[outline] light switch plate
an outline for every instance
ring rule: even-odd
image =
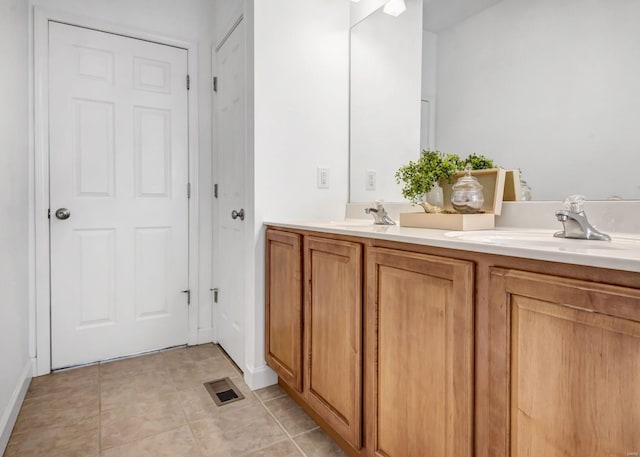
[[[375,170],[367,170],[366,175],[365,190],[368,191],[375,191],[376,187],[377,175]]]
[[[318,167],[317,172],[317,185],[318,189],[327,189],[330,187],[329,174],[329,168],[327,167]]]

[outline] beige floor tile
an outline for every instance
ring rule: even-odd
[[[14,428],[15,432],[19,433],[37,428],[57,426],[73,425],[93,416],[97,416],[99,409],[99,384],[79,385],[74,391],[65,393],[57,393],[27,398],[24,402]]]
[[[297,442],[309,457],[343,457],[343,453],[286,394],[278,384],[252,393],[239,373],[217,345],[207,344],[195,347],[183,348],[66,371],[34,379],[23,405],[4,457],[145,457],[149,456],[204,457],[298,457],[305,455],[296,447]],[[244,400],[217,407],[202,383],[229,376],[245,396]],[[294,444],[282,427],[296,439]]]
[[[201,455],[189,427],[185,426],[180,428],[161,433],[145,439],[129,444],[115,447],[102,452],[101,457],[200,457]]]
[[[209,344],[203,344],[205,345],[194,346],[170,350],[161,353],[167,366],[175,368],[179,367],[188,362],[195,362],[224,356],[217,345]]]
[[[158,371],[156,372],[149,372],[133,375],[103,379],[101,382],[101,407],[103,411],[111,409],[118,406],[131,404],[137,402],[143,402],[154,401],[168,394],[175,393],[176,389],[167,371]]]
[[[229,413],[232,411],[245,408],[259,403],[257,397],[253,394],[245,383],[238,377],[229,378],[238,388],[246,398],[221,406],[217,406],[211,396],[203,385],[198,386],[190,389],[182,390],[178,393],[181,402],[188,421],[192,422]]]
[[[125,378],[132,375],[139,375],[145,373],[165,372],[165,368],[164,359],[161,353],[152,354],[129,358],[99,364],[100,370],[100,375],[101,379],[114,379]]]
[[[213,418],[204,419],[190,424],[204,457],[221,457],[240,456],[253,451],[261,449],[286,439],[286,435],[269,414],[260,404],[238,410]]]
[[[318,427],[317,423],[309,416],[288,396],[284,396],[270,400],[264,402],[264,404],[291,436],[295,436]]]
[[[251,452],[245,455],[245,457],[300,457],[303,455],[294,444],[291,440],[287,440],[275,444],[268,447],[255,452]]]
[[[255,394],[263,401],[269,400],[271,399],[281,397],[288,394],[277,384],[257,390],[256,389]]]
[[[105,411],[101,411],[101,444],[103,450],[112,447],[133,442],[163,432],[177,428],[186,424],[184,414],[177,394],[171,393],[162,396],[152,401],[145,402],[143,401],[115,407]]]
[[[91,384],[96,384],[98,381],[99,369],[98,365],[90,366],[67,370],[33,378],[28,391],[26,397],[29,398],[56,393],[67,393],[72,392],[80,386]]]
[[[205,382],[213,381],[213,380],[226,377],[233,377],[238,375],[236,371],[226,359],[222,357],[218,357],[197,361],[192,361],[186,362],[180,367],[172,367],[168,370],[177,390],[183,390],[197,387]]]
[[[58,427],[46,427],[35,429],[30,429],[24,433],[14,433],[11,438],[3,457],[90,457],[99,455],[99,417],[95,415],[76,424]]]
[[[236,372],[238,376],[243,376],[243,372],[242,371],[236,364],[234,360],[230,358],[228,354],[226,354],[222,349],[221,351],[223,356],[231,365]]]
[[[303,434],[293,439],[308,457],[346,457],[346,455],[339,447],[325,432],[320,429],[318,429]]]

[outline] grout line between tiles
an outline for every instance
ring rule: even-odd
[[[292,441],[287,437],[283,439],[282,440],[271,443],[259,448],[250,450],[246,453],[244,453],[242,457],[250,456],[251,455],[269,448],[278,444],[287,442]]]
[[[284,397],[287,396],[286,392],[281,393],[283,394],[273,397],[272,397],[262,400],[262,402],[266,404],[267,403],[272,401],[273,400],[279,399]]]
[[[205,455],[204,454],[199,441],[195,435],[191,425],[191,421],[189,419],[175,382],[169,371],[168,370],[168,374],[175,391],[178,397],[178,400],[184,417],[185,423],[191,435],[196,447],[197,452],[201,456]],[[162,359],[163,365],[167,371],[169,368],[166,363],[164,355]]]
[[[292,436],[292,439],[294,439],[308,433],[310,433],[317,430],[321,428],[320,426],[317,426],[313,428],[312,429],[301,432],[294,435],[290,435]]]
[[[303,450],[296,442],[291,435],[277,418],[270,410],[265,404],[263,400],[254,392],[252,392],[257,398],[261,405],[276,422],[296,448],[301,452],[302,456],[308,457],[306,453]],[[280,398],[282,397],[277,397]]]

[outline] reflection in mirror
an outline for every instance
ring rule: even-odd
[[[400,195],[400,188],[390,176],[403,164],[415,158],[420,148],[420,125],[422,13],[422,0],[405,0],[406,10],[398,16],[386,15],[381,7],[351,28],[351,98],[350,201],[371,201],[381,196]]]
[[[413,76],[421,79],[422,112],[422,134],[414,132],[399,145],[420,144],[413,154],[393,144],[388,131],[371,129],[366,145],[384,143],[384,149],[369,148],[369,156],[358,146],[359,136],[352,133],[351,201],[370,201],[380,197],[390,202],[402,200],[393,175],[398,166],[392,163],[400,152],[409,154],[397,160],[401,164],[418,156],[420,147],[430,146],[463,156],[473,153],[485,154],[505,168],[520,168],[532,189],[533,199],[560,200],[570,194],[581,193],[591,200],[614,198],[640,199],[640,138],[640,84],[637,77],[640,72],[640,1],[631,0],[425,0],[422,48],[422,76],[417,68]],[[367,119],[385,115],[386,107],[375,113],[373,102],[367,111],[352,111],[352,127],[369,123]],[[354,78],[367,75],[354,67],[361,64],[360,48],[352,48],[352,88],[365,86]],[[366,170],[376,165],[377,190],[366,192]],[[380,100],[377,92],[371,92],[368,96]],[[402,125],[416,125],[411,120]],[[360,151],[361,156],[353,156],[354,151]]]

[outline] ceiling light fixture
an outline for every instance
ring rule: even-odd
[[[406,10],[405,0],[389,0],[385,5],[383,9],[384,13],[394,16],[398,16]]]

